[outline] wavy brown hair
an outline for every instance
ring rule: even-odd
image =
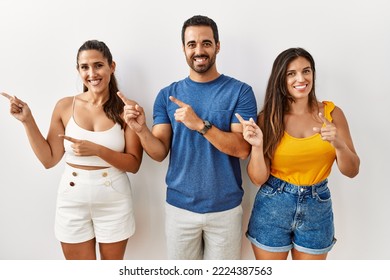
[[[287,68],[290,63],[298,57],[302,57],[308,60],[311,66],[313,74],[313,82],[311,91],[309,94],[309,105],[311,109],[318,108],[317,99],[315,93],[315,63],[313,58],[309,52],[302,48],[291,48],[280,53],[274,61],[271,73],[266,90],[265,98],[263,107],[258,116],[258,123],[263,132],[264,142],[264,155],[271,160],[280,141],[283,136],[285,128],[284,125],[284,115],[289,109],[289,104],[295,101],[288,91],[287,86]]]
[[[109,98],[103,105],[103,109],[107,117],[116,123],[118,123],[124,130],[125,123],[121,116],[123,112],[123,108],[124,104],[117,94],[118,90],[119,91],[116,78],[113,72],[110,78],[109,87]],[[107,59],[109,65],[111,65],[113,61],[112,55],[109,49],[105,43],[101,41],[95,40],[87,40],[79,49],[77,55],[77,67],[79,67],[78,61],[79,55],[82,51],[91,50],[95,50],[100,52],[103,56],[103,57]],[[83,90],[85,93],[89,89],[83,84]]]

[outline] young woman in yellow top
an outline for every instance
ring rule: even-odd
[[[252,119],[245,121],[238,115],[243,127],[244,138],[252,145],[252,152],[247,168],[248,175],[253,183],[260,187],[255,199],[246,237],[251,241],[256,259],[273,259],[282,260],[287,258],[290,251],[292,259],[326,259],[328,253],[335,243],[333,215],[331,197],[326,181],[335,160],[341,173],[352,178],[358,174],[360,161],[354,148],[347,121],[341,109],[328,101],[318,102],[315,93],[315,64],[311,55],[303,48],[291,48],[280,53],[274,62],[268,84],[263,108],[259,114],[257,123]]]

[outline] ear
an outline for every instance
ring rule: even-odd
[[[114,60],[111,65],[112,75],[115,71],[116,67],[116,64]]]
[[[220,43],[219,41],[216,45],[216,53],[219,53],[220,49]]]

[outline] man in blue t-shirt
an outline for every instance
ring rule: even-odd
[[[170,158],[166,181],[167,185],[166,212],[166,230],[168,254],[169,259],[239,259],[241,255],[242,221],[242,209],[241,204],[243,193],[239,158],[246,159],[250,153],[250,146],[242,137],[242,126],[234,114],[239,113],[244,119],[256,119],[257,111],[256,101],[252,88],[248,85],[218,72],[215,63],[220,46],[217,24],[211,19],[204,16],[195,16],[185,21],[182,30],[182,38],[183,48],[190,71],[189,77],[174,83],[162,89],[155,100],[153,115],[154,124],[151,131],[146,124],[144,110],[140,106],[125,105],[124,115],[126,122],[138,135],[145,151],[154,160],[163,161],[169,153]],[[123,95],[119,94],[126,105],[127,100]]]

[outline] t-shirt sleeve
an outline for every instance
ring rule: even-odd
[[[167,94],[165,94],[163,90],[158,93],[158,94],[155,101],[153,109],[153,125],[160,124],[165,124],[170,123],[170,120],[168,114],[167,105],[167,101],[168,97]]]
[[[237,105],[235,109],[234,114],[236,113],[240,114],[243,118],[244,120],[248,120],[252,117],[256,122],[257,116],[257,104],[255,96],[252,87],[248,85],[244,84],[245,86],[243,87],[239,97]],[[239,123],[239,121],[235,115],[233,115],[232,123]]]

